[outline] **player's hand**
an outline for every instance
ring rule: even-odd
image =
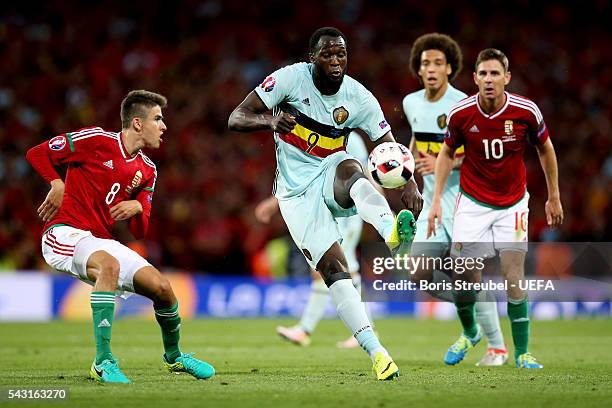
[[[442,219],[442,211],[441,206],[439,200],[433,200],[428,217],[428,224],[427,239],[433,235],[437,235],[435,233],[436,227],[441,225]]]
[[[37,210],[38,215],[42,220],[46,222],[51,220],[55,216],[59,210],[61,206],[65,189],[65,183],[60,179],[56,179],[51,181],[51,188],[42,204],[41,204]]]
[[[273,196],[262,201],[256,206],[255,211],[255,216],[258,221],[265,224],[269,223],[273,215],[277,213],[279,209],[278,200]]]
[[[420,153],[420,157],[415,159],[415,170],[422,176],[434,173],[436,158],[435,156],[427,153]]]
[[[562,225],[564,217],[562,206],[559,197],[549,198],[546,202],[545,206],[545,210],[547,221],[548,226],[552,228],[556,228]]]
[[[285,134],[290,132],[294,128],[297,123],[294,116],[284,112],[282,112],[277,115],[273,117],[270,123],[270,126],[273,131]]]
[[[417,218],[422,209],[423,205],[423,198],[421,194],[418,189],[418,185],[416,183],[413,178],[407,182],[401,195],[401,199],[405,207],[413,212],[413,215]]]
[[[143,209],[141,203],[137,200],[129,200],[120,202],[114,206],[110,210],[110,214],[113,219],[117,221],[127,220],[135,215],[142,213]]]

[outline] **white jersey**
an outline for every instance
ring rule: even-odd
[[[357,159],[365,170],[366,168],[367,170],[369,153],[368,153],[366,145],[362,137],[359,133],[355,132],[351,132],[349,136],[348,141],[346,147],[346,152]]]
[[[254,90],[265,105],[275,113],[285,112],[295,116],[297,124],[293,130],[287,134],[275,133],[277,164],[277,176],[275,182],[274,195],[280,199],[286,199],[303,193],[320,172],[319,166],[324,159],[336,153],[345,151],[349,134],[354,129],[362,129],[373,142],[391,130],[375,97],[361,84],[346,74],[339,90],[335,95],[322,95],[314,84],[312,77],[312,65],[307,63],[297,63],[279,69],[269,76]]]
[[[444,136],[447,129],[447,117],[452,106],[467,96],[467,95],[453,87],[449,84],[445,94],[438,100],[434,102],[428,101],[425,94],[425,89],[409,94],[403,99],[403,110],[411,126],[416,142],[416,146],[419,152],[437,155],[444,141]],[[459,188],[459,174],[458,170],[453,170],[449,176],[442,199],[443,208],[452,210]],[[424,185],[423,192],[425,208],[429,208],[433,197],[435,178],[432,173],[423,177]],[[443,211],[444,217],[452,217],[452,211]],[[463,155],[463,146],[455,151],[458,156]]]

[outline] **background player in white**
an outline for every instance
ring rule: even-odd
[[[441,199],[445,185],[452,168],[456,149],[462,145],[466,148],[460,179],[460,190],[457,200],[452,237],[451,255],[459,257],[490,257],[499,252],[502,275],[508,283],[508,315],[511,321],[516,366],[523,368],[543,368],[528,351],[529,329],[529,307],[525,293],[517,283],[524,278],[524,262],[527,249],[528,203],[529,195],[526,189],[526,172],[523,156],[526,145],[532,144],[536,147],[547,184],[548,196],[545,208],[548,225],[554,228],[561,225],[563,217],[559,188],[556,155],[541,113],[536,104],[524,97],[506,92],[505,87],[511,79],[507,57],[498,49],[485,49],[479,53],[475,66],[474,81],[478,87],[478,93],[461,101],[451,109],[445,142],[436,160],[434,196],[428,219],[428,235],[432,234],[443,218]],[[459,339],[450,347],[445,356],[445,364],[457,364],[482,337],[481,331],[475,321],[473,298],[460,293],[456,302],[457,311],[464,330]],[[473,279],[479,279],[477,270]]]
[[[298,63],[281,68],[268,77],[240,103],[230,116],[228,125],[230,129],[243,132],[270,129],[274,131],[277,159],[277,175],[274,192],[279,201],[281,213],[296,245],[301,249],[311,268],[318,270],[329,288],[339,316],[371,358],[377,379],[382,380],[395,378],[400,371],[373,331],[360,296],[353,285],[345,257],[339,243],[341,237],[335,221],[336,217],[358,214],[374,226],[384,240],[394,247],[412,242],[415,224],[413,214],[407,210],[401,211],[395,220],[386,200],[367,179],[359,162],[345,152],[345,139],[353,129],[360,128],[375,142],[395,141],[376,98],[362,85],[347,75],[347,50],[346,37],[338,29],[326,27],[314,31],[309,43],[309,63]],[[404,191],[404,203],[418,213],[422,205],[422,199],[414,182],[409,182]]]
[[[281,337],[297,345],[306,346],[310,344],[312,335],[323,316],[330,300],[329,290],[318,272],[311,270],[312,279],[310,296],[298,324],[291,327],[278,326],[276,330]],[[349,217],[341,217],[336,219],[342,240],[341,246],[347,260],[348,269],[352,277],[353,283],[358,292],[361,293],[361,276],[359,272],[359,262],[357,258],[357,248],[362,233],[363,221],[359,215],[354,215]],[[361,136],[356,132],[350,132],[346,148],[347,153],[357,158],[363,167],[367,167],[368,153],[366,146]],[[273,215],[279,211],[278,200],[273,196],[258,204],[255,210],[256,217],[260,222],[268,223]],[[354,348],[360,346],[354,336],[337,343],[338,348]],[[373,322],[366,303],[366,311],[373,326]]]
[[[412,130],[411,149],[416,159],[416,172],[422,176],[423,182],[424,209],[423,214],[428,214],[434,191],[434,169],[436,157],[443,143],[446,130],[448,113],[453,105],[468,96],[448,83],[457,76],[462,67],[462,54],[457,42],[447,35],[436,33],[428,33],[417,38],[413,44],[410,57],[410,70],[423,86],[421,90],[406,95],[403,101],[403,109]],[[459,147],[456,152],[454,163],[441,198],[444,216],[434,235],[427,237],[427,217],[420,217],[417,221],[417,231],[412,249],[413,255],[424,255],[432,257],[444,257],[449,253],[451,240],[453,219],[453,210],[459,188],[459,169],[463,160],[463,147]],[[488,366],[503,365],[507,359],[507,352],[500,326],[496,301],[477,301],[476,306],[476,317],[484,332],[489,344],[486,353],[477,365]],[[437,280],[431,275],[444,273],[437,271],[418,271],[419,279]]]

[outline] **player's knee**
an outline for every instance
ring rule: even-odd
[[[336,184],[340,184],[347,192],[352,185],[359,179],[365,177],[361,165],[355,160],[345,160],[339,164],[336,170],[336,179],[335,177]]]
[[[336,168],[336,176],[334,182],[334,197],[336,201],[341,207],[346,208],[353,207],[354,203],[350,195],[350,190],[354,183],[361,178],[365,178],[361,167],[357,161],[353,160],[345,160]]]
[[[326,285],[329,287],[334,283],[339,280],[344,279],[351,279],[351,275],[348,271],[348,266],[346,260],[336,257],[326,257],[324,256],[319,262],[316,269],[320,271]]]
[[[172,287],[169,280],[165,276],[160,276],[155,289],[154,293],[155,301],[158,302],[167,302],[172,303],[174,299],[174,295]]]
[[[107,256],[101,263],[100,272],[100,276],[106,279],[111,280],[116,282],[118,280],[120,272],[120,265],[117,259],[111,256]]]

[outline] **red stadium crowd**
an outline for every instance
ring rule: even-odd
[[[321,25],[335,25],[348,36],[349,72],[377,96],[398,140],[408,144],[410,133],[400,105],[404,95],[420,87],[408,71],[410,43],[424,32],[437,31],[453,35],[464,51],[464,69],[453,85],[471,95],[477,91],[472,81],[472,66],[479,49],[496,46],[509,56],[512,81],[508,89],[527,96],[540,106],[558,155],[561,192],[567,221],[556,234],[546,230],[544,212],[546,188],[535,150],[527,153],[531,240],[612,241],[612,78],[608,20],[611,8],[608,2],[583,2],[577,11],[568,6],[494,1],[486,7],[461,5],[447,6],[430,1],[423,9],[393,2],[326,1],[317,8],[306,2],[227,2],[204,0],[161,4],[109,1],[85,7],[76,3],[55,0],[39,5],[4,5],[0,11],[0,246],[0,269],[42,269],[39,240],[42,226],[35,211],[49,189],[25,161],[26,149],[55,135],[93,124],[115,132],[120,128],[119,103],[130,89],[149,89],[168,96],[169,106],[164,113],[167,130],[161,150],[148,153],[157,165],[159,176],[153,203],[152,223],[147,240],[142,244],[154,264],[191,270],[238,274],[250,271],[252,259],[270,238],[285,233],[280,218],[271,225],[259,225],[252,214],[256,203],[270,194],[275,167],[274,148],[271,132],[246,135],[229,132],[226,126],[229,113],[247,93],[277,67],[306,59],[309,34]],[[390,195],[397,209],[400,202]]]

